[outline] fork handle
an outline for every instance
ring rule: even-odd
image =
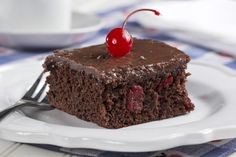
[[[27,102],[20,101],[18,102],[14,105],[7,108],[0,112],[0,121],[7,115],[12,112],[15,111],[16,111],[24,107],[38,107],[39,109],[46,110],[50,110],[54,108],[51,106],[41,105],[35,104],[37,103]]]
[[[22,106],[20,105],[26,104],[24,103],[19,104],[21,103],[19,103],[14,104],[16,105],[11,106],[6,109],[4,109],[4,110],[0,112],[0,120],[2,120],[5,116],[14,111],[18,108]]]

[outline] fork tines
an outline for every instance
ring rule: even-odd
[[[48,84],[44,83],[43,86],[39,87],[40,81],[41,83],[44,73],[45,72],[42,72],[31,87],[22,98],[22,99],[34,101],[39,101],[37,100],[41,97],[45,90],[47,85]],[[38,92],[36,93],[35,93],[36,91],[38,88],[40,88]],[[46,96],[43,100],[46,102],[48,102],[44,100],[46,100]],[[37,94],[34,97],[33,96],[34,94]]]

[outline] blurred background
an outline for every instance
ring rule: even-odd
[[[152,8],[160,11],[162,15],[158,17],[149,12],[145,12],[137,13],[129,19],[127,26],[127,30],[134,36],[142,38],[152,38],[162,40],[172,39],[208,49],[218,52],[228,54],[232,56],[236,56],[236,35],[235,31],[236,25],[236,2],[233,0],[128,0],[130,1],[122,0],[117,1],[101,0],[72,0],[69,5],[69,0],[48,1],[42,0],[29,1],[31,0],[0,0],[0,46],[11,48],[18,50],[43,51],[48,49],[52,49],[69,47],[79,47],[104,42],[105,35],[113,28],[120,27],[123,21],[129,12],[139,8]]]
[[[149,13],[138,13],[139,15],[132,16],[132,21],[136,23],[136,27],[139,23],[139,27],[152,28],[159,32],[156,34],[161,33],[166,34],[185,42],[191,43],[220,51],[226,52],[236,56],[235,49],[236,51],[236,35],[235,31],[236,25],[236,2],[233,0],[153,0],[143,1],[143,0],[119,1],[112,2],[112,4],[105,0],[84,2],[83,0],[77,0],[73,2],[73,11],[80,11],[88,13],[106,13],[107,9],[111,11],[119,6],[120,8],[127,6],[127,13],[130,5],[130,11],[134,7],[133,4],[135,4],[137,8],[151,8],[159,10],[163,15],[160,17],[156,17]],[[106,21],[108,25],[112,25],[115,27],[119,26],[118,22],[125,17],[114,13],[114,15],[109,17]],[[133,33],[137,33],[141,35],[145,35],[152,36],[154,32],[143,32],[143,30],[138,31]],[[130,28],[129,31],[133,31],[134,28]],[[132,25],[131,21],[129,24]]]

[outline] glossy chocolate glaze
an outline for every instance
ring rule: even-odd
[[[93,46],[88,47],[80,49],[66,50],[62,50],[56,51],[55,56],[72,61],[81,65],[90,66],[88,67],[93,67],[99,71],[109,71],[113,69],[125,67],[137,67],[142,65],[163,64],[167,63],[171,61],[176,61],[186,63],[190,60],[188,56],[179,50],[175,48],[158,41],[154,40],[138,39],[134,39],[134,45],[132,51],[127,55],[123,57],[119,58],[114,58],[108,53],[106,48],[104,44]]]

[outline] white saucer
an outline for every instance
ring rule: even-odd
[[[15,48],[32,49],[36,49],[59,48],[66,47],[82,41],[90,37],[95,34],[98,30],[102,28],[104,24],[100,18],[94,15],[89,15],[76,12],[75,14],[75,11],[72,15],[72,20],[71,28],[69,31],[61,32],[46,32],[42,33],[32,32],[1,32],[0,30],[0,46],[10,47]]]
[[[80,120],[75,117],[58,110],[43,112],[36,112],[25,115],[20,112],[12,113],[0,122],[0,138],[15,141],[29,143],[39,143],[50,144],[64,147],[75,148],[87,148],[100,149],[112,151],[135,152],[139,152],[161,150],[183,145],[199,144],[218,139],[232,138],[236,138],[236,96],[235,98],[236,88],[235,83],[236,77],[236,73],[222,66],[209,64],[198,62],[191,62],[188,67],[188,71],[192,73],[188,80],[187,89],[192,100],[196,107],[194,111],[186,115],[159,121],[155,121],[151,122],[119,129],[109,129],[98,127],[97,125]],[[41,62],[33,62],[13,65],[3,66],[0,69],[0,110],[12,104],[24,94],[29,86],[31,85],[42,70],[41,66]]]

